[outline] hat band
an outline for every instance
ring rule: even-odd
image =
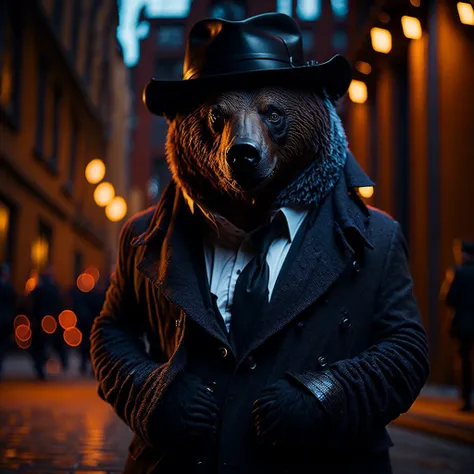
[[[213,76],[229,74],[234,74],[242,72],[246,72],[256,70],[270,70],[281,69],[285,67],[295,67],[292,56],[288,59],[284,59],[273,57],[261,57],[257,58],[253,57],[246,57],[235,59],[234,56],[232,62],[219,63],[216,68],[202,68],[204,69],[189,68],[183,76],[183,80],[189,80]]]

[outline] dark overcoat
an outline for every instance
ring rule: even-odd
[[[121,236],[116,279],[110,287],[102,313],[95,323],[92,335],[92,357],[102,396],[135,433],[125,470],[126,474],[155,473],[226,473],[257,474],[302,473],[387,474],[391,472],[388,455],[391,442],[384,428],[388,423],[410,407],[425,382],[428,372],[426,335],[421,324],[407,261],[406,247],[398,223],[382,212],[365,206],[358,197],[355,188],[372,184],[350,155],[339,181],[321,205],[297,255],[279,278],[267,311],[261,316],[246,353],[237,361],[210,297],[204,266],[202,245],[191,214],[179,190],[171,183],[158,206],[131,219],[124,227]],[[324,428],[321,443],[304,452],[288,453],[284,448],[269,452],[258,449],[252,425],[252,404],[265,386],[281,378],[289,372],[327,372],[334,382],[321,401],[333,426]],[[215,387],[215,395],[221,409],[219,429],[196,450],[190,451],[178,444],[173,451],[154,446],[150,438],[153,409],[165,390],[183,369],[196,374]],[[145,334],[149,344],[147,352],[141,337]]]

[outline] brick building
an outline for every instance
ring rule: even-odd
[[[136,14],[136,25],[147,34],[134,48],[139,48],[139,61],[133,69],[135,129],[133,135],[131,182],[131,199],[134,212],[156,201],[170,177],[166,162],[164,145],[166,140],[167,126],[165,118],[151,116],[142,103],[141,98],[143,89],[151,77],[166,79],[181,79],[182,75],[184,48],[190,28],[198,20],[209,17],[218,17],[235,20],[267,12],[278,11],[292,15],[299,23],[303,32],[303,39],[306,58],[322,61],[330,58],[336,53],[344,52],[347,44],[346,22],[347,16],[347,0],[261,0],[257,1],[227,0],[196,0],[192,2],[181,0],[172,5],[177,8],[173,11],[156,9],[156,5],[161,2],[141,2],[147,4]]]
[[[354,103],[346,99],[349,143],[355,155],[377,184],[372,203],[388,212],[400,221],[408,241],[416,293],[430,341],[432,369],[432,380],[441,383],[453,382],[458,370],[454,357],[456,348],[449,336],[450,314],[438,296],[446,269],[453,264],[452,243],[455,238],[474,240],[474,223],[472,206],[474,202],[474,148],[472,136],[474,128],[474,62],[474,26],[462,23],[455,0],[414,0],[408,1],[386,0],[369,9],[370,2],[354,0],[350,3],[348,57],[355,65],[359,60],[367,64],[363,69],[369,75],[354,69],[355,78],[367,84],[367,100],[363,103]],[[392,46],[388,54],[376,52],[370,39],[370,31],[374,26],[391,32]],[[403,15],[418,19],[421,30],[412,32],[418,39],[406,39],[400,22]]]
[[[21,2],[9,0],[0,3],[0,16],[0,260],[10,263],[15,287],[21,292],[32,269],[52,265],[57,280],[64,287],[70,286],[85,265],[95,265],[104,273],[109,272],[118,227],[108,222],[103,209],[95,205],[93,198],[94,186],[87,183],[83,173],[87,162],[94,158],[101,158],[107,165],[106,179],[112,181],[118,193],[127,196],[127,134],[130,103],[129,80],[116,39],[118,15],[116,1],[72,0],[25,0]]]

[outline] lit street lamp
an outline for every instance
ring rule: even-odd
[[[97,205],[101,207],[107,206],[113,199],[115,195],[115,190],[112,184],[108,182],[103,182],[98,185],[94,191],[94,200]]]
[[[105,212],[108,219],[113,222],[117,222],[123,219],[127,212],[127,205],[125,200],[123,197],[117,196],[107,205]]]
[[[104,162],[99,159],[94,159],[88,163],[85,170],[85,174],[87,181],[91,184],[96,184],[100,182],[104,177],[106,172],[106,168]]]

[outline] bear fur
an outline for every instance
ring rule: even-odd
[[[333,187],[345,162],[347,145],[343,127],[334,105],[323,93],[319,95],[313,92],[273,87],[249,91],[229,91],[208,99],[199,104],[190,104],[188,110],[182,110],[167,118],[169,122],[169,128],[166,146],[168,163],[175,181],[194,201],[224,216],[241,228],[251,230],[263,222],[270,209],[287,205],[312,204],[320,202]],[[231,177],[225,155],[235,138],[232,132],[232,125],[243,116],[250,117],[257,123],[256,128],[257,139],[274,161],[270,176],[253,190],[244,189]],[[283,114],[282,123],[274,128],[266,119],[266,114],[275,107]],[[218,128],[214,119],[216,108],[221,116]]]

